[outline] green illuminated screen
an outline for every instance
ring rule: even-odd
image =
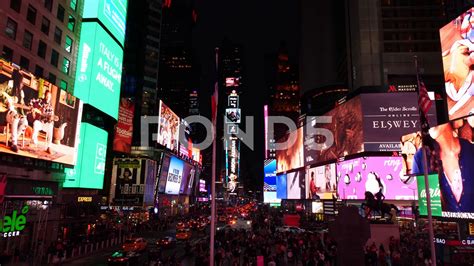
[[[127,0],[85,0],[84,7],[83,18],[98,18],[102,23],[114,36],[123,46],[125,35],[126,22],[127,8]]]
[[[84,101],[116,119],[118,116],[118,110],[120,91],[122,68],[123,51],[121,48],[98,23],[89,22],[82,25],[75,84],[74,95]]]
[[[62,186],[68,188],[77,188],[102,189],[103,187],[104,174],[107,145],[108,133],[101,129],[87,123],[81,123],[81,130],[77,163],[74,168],[66,169],[66,179]]]
[[[431,197],[431,205],[432,215],[440,217],[442,213],[440,193],[439,183],[439,179],[437,174],[428,175],[429,186],[430,186],[429,190]],[[424,176],[417,176],[418,193],[419,209],[419,215],[427,215],[427,198],[426,196],[427,192],[425,188],[425,183]]]

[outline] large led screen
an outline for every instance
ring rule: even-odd
[[[181,184],[179,193],[182,194],[189,195],[192,190],[192,186],[195,178],[195,174],[196,172],[194,166],[189,163],[185,162],[184,161],[184,165],[183,176]]]
[[[122,68],[123,50],[108,34],[98,23],[83,23],[81,27],[81,38],[79,46],[79,50],[74,91],[74,95],[89,104],[109,115],[117,120],[118,115]]]
[[[158,126],[158,131],[157,142],[167,148],[173,151],[178,151],[179,127],[180,123],[180,119],[167,105],[160,101],[160,108]]]
[[[401,92],[397,93],[373,93],[361,95],[363,119],[363,127],[364,151],[400,151],[400,136],[416,131],[420,129],[420,123],[418,107],[418,96],[416,92]],[[427,115],[428,120],[430,125],[437,125],[436,114],[436,108],[434,103]]]
[[[279,203],[280,201],[277,197],[277,191],[276,170],[276,160],[274,159],[269,159],[265,161],[264,168],[264,185],[263,189],[264,193],[264,203]]]
[[[287,199],[287,177],[286,173],[281,173],[283,174],[279,174],[276,176],[277,194],[277,198],[280,199]]]
[[[99,19],[102,23],[113,35],[122,45],[124,44],[126,24],[127,10],[127,0],[85,0],[84,5],[83,18],[87,19],[90,18],[95,18]]]
[[[428,175],[429,188],[427,192],[425,183],[424,176],[417,176],[418,186],[418,191],[419,213],[421,215],[427,215],[427,193],[430,193],[430,201],[432,213],[433,216],[441,216],[442,214],[441,199],[438,175],[435,174]]]
[[[400,157],[364,157],[338,162],[336,168],[337,171],[338,185],[337,189],[338,195],[341,199],[353,199],[364,200],[366,191],[376,195],[380,190],[387,200],[412,200],[417,199],[417,185],[415,177],[406,177],[403,172],[403,159]]]
[[[31,73],[20,69],[8,62],[0,59],[0,129],[0,153],[6,153],[71,165],[76,165],[82,106],[82,102],[78,99],[45,80],[37,77]]]
[[[470,9],[440,29],[440,35],[445,84],[445,89],[447,96],[448,115],[451,120],[462,117],[474,112],[474,75],[472,53],[474,50],[474,36],[473,31],[474,21],[473,17],[474,11],[474,7]]]
[[[306,169],[305,182],[305,199],[332,199],[335,195],[337,190],[336,169],[335,163]]]
[[[310,165],[314,163],[321,163],[333,160],[345,156],[362,152],[364,151],[362,118],[361,105],[361,101],[360,97],[356,97],[345,102],[323,115],[330,121],[324,121],[321,117],[319,120],[315,119],[311,119],[305,126],[304,153],[305,161],[305,165]],[[332,133],[333,139],[333,143],[327,140],[325,136],[321,134],[312,135],[308,134],[310,126],[313,130],[319,128],[325,131]]]
[[[138,158],[121,158],[114,160],[112,175],[112,182],[110,198],[112,202],[118,205],[124,205],[133,206],[142,205],[145,192],[146,166],[145,161]]]
[[[442,212],[442,217],[470,219],[474,219],[474,143],[473,145],[474,136],[473,132],[474,126],[474,114],[466,118],[453,120],[450,122],[431,128],[425,143],[429,148],[430,152],[427,152],[427,159],[429,168],[427,173],[441,173],[439,177],[439,185],[441,194]],[[410,175],[424,175],[423,159],[423,155],[420,142],[418,140],[418,147],[413,146],[411,150],[407,150],[411,154],[404,154],[404,157],[411,158],[411,170]],[[409,143],[409,139],[403,139]],[[407,161],[408,166],[410,161]]]
[[[184,161],[181,160],[176,157],[172,156],[170,161],[169,168],[167,176],[165,192],[167,194],[173,195],[177,195],[179,194],[181,182],[183,177]]]
[[[281,143],[288,140],[295,139],[294,145],[288,145],[287,149],[278,150],[276,151],[277,167],[277,172],[281,172],[303,167],[304,163],[303,144],[303,127],[301,127],[287,135],[282,139],[277,142]]]
[[[108,133],[104,130],[96,127],[87,123],[81,123],[81,132],[79,142],[79,147],[77,164],[72,168],[66,169],[66,178],[63,184],[64,187],[69,188],[103,189],[103,185],[105,169],[105,165],[107,146]]]
[[[305,187],[304,183],[305,179],[304,176],[304,172],[305,171],[302,170],[293,172],[286,174],[287,178],[287,199],[300,199],[304,198],[305,194]]]
[[[160,171],[158,185],[158,192],[160,193],[164,193],[165,191],[167,181],[167,177],[170,164],[170,156],[166,154],[164,154],[163,153],[161,162]]]

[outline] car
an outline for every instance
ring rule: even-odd
[[[189,240],[191,238],[192,234],[190,230],[191,229],[180,229],[176,231],[176,239],[179,240]]]
[[[163,248],[170,248],[175,246],[176,244],[176,238],[170,236],[166,236],[158,240],[156,243],[157,246]]]
[[[281,226],[283,227],[279,227],[275,230],[278,232],[283,232],[300,233],[304,233],[305,231],[305,230],[298,227],[292,226]]]
[[[147,242],[145,239],[141,238],[136,238],[134,239],[129,239],[125,240],[124,244],[123,244],[122,248],[124,252],[140,252],[146,250],[147,246]]]
[[[122,251],[117,251],[107,258],[108,265],[124,265],[128,266],[133,265],[141,265],[145,263],[146,257],[138,253],[134,252],[125,252],[121,250]]]

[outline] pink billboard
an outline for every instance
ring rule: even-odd
[[[336,167],[337,171],[338,183],[337,191],[340,199],[348,199],[365,200],[365,191],[369,191],[374,195],[381,190],[386,200],[413,200],[417,199],[417,183],[415,177],[408,177],[404,175],[403,166],[403,161],[402,157],[364,157],[338,162]]]

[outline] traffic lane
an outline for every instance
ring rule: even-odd
[[[63,263],[63,265],[72,265],[70,266],[79,265],[86,265],[103,266],[107,266],[107,259],[110,255],[111,257],[112,251],[110,250],[105,250],[107,251],[102,251],[91,254],[85,257],[80,258],[69,262]]]

